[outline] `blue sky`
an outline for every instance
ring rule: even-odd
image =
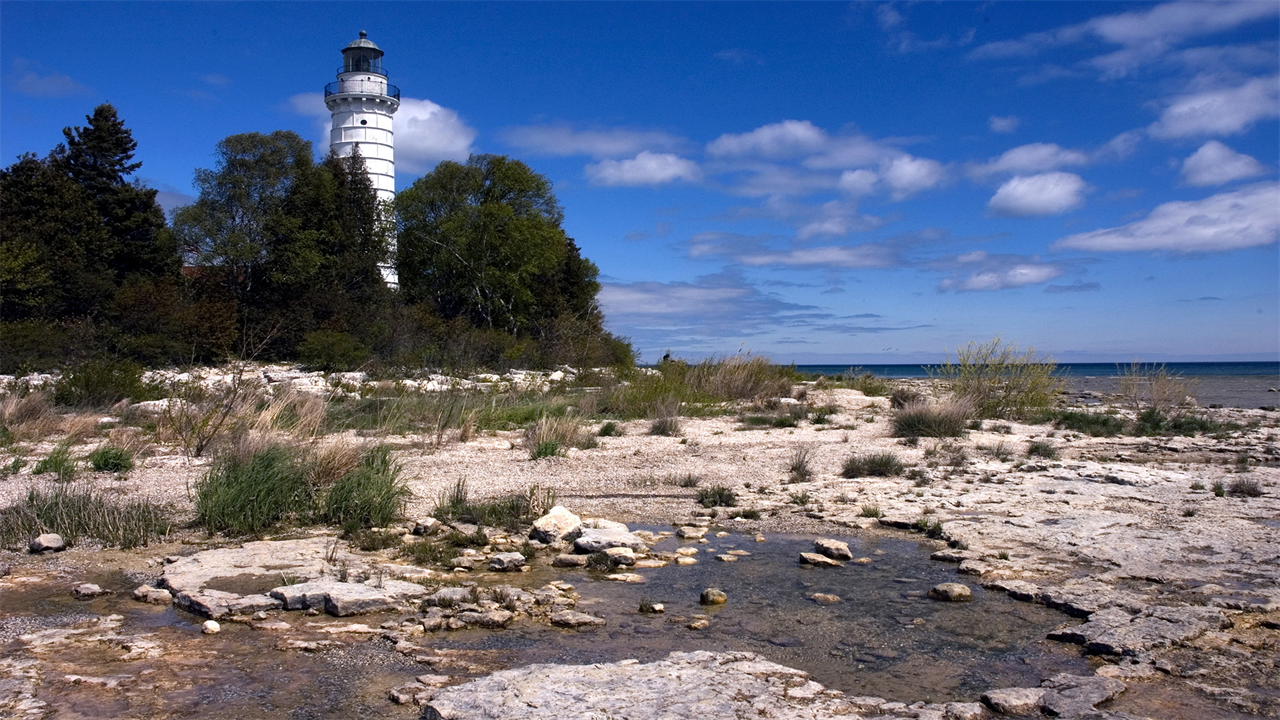
[[[440,161],[482,152],[512,155],[550,178],[565,209],[567,231],[601,268],[607,323],[653,361],[667,351],[690,357],[750,351],[798,363],[931,362],[960,345],[999,336],[1066,361],[1276,359],[1280,354],[1280,78],[1280,3],[966,2],[918,3],[35,3],[6,1],[0,7],[0,161],[7,165],[24,152],[46,153],[99,102],[114,103],[139,143],[140,175],[171,207],[191,200],[193,170],[212,166],[214,144],[232,133],[294,129],[326,152],[328,117],[319,94],[341,63],[340,49],[363,29],[386,51],[385,63],[404,100],[396,116],[397,184],[403,189]]]

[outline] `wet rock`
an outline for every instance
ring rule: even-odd
[[[168,590],[157,588],[145,584],[140,586],[133,591],[133,598],[141,602],[160,605],[167,605],[173,603],[173,598],[171,594]]]
[[[575,547],[579,553],[591,553],[604,551],[610,548],[619,547],[626,547],[636,551],[642,551],[647,548],[642,540],[626,530],[624,525],[624,529],[610,528],[590,528],[585,530],[574,542]]]
[[[719,605],[727,603],[728,598],[725,592],[718,588],[707,588],[702,591],[699,601],[701,605]]]
[[[850,550],[847,543],[832,539],[820,538],[814,541],[814,548],[815,552],[835,560],[851,560],[855,557]]]
[[[707,628],[711,625],[709,619],[702,617],[701,618],[697,618],[686,624],[686,628],[690,630],[702,630]]]
[[[843,563],[820,554],[803,552],[799,556],[799,563],[806,564],[818,567],[842,567]]]
[[[489,570],[496,572],[512,572],[520,570],[526,563],[526,558],[521,553],[515,552],[501,552],[495,554],[489,558],[488,564]]]
[[[379,587],[371,585],[323,580],[278,587],[269,592],[272,597],[281,602],[286,609],[295,610],[317,609],[338,617],[406,609],[406,601],[422,597],[426,593],[426,589],[415,583],[393,580],[384,580]]]
[[[478,597],[475,589],[466,587],[444,587],[423,599],[424,607],[434,606],[444,608],[448,608],[476,602]]]
[[[737,562],[738,556],[727,554],[716,555],[717,560],[724,562]]]
[[[582,523],[581,518],[561,506],[556,505],[547,514],[535,520],[529,534],[529,539],[549,544],[563,541],[578,529]]]
[[[636,573],[615,573],[604,576],[606,580],[633,584],[642,584],[646,582],[644,576]]]
[[[31,541],[28,546],[30,553],[37,554],[47,552],[58,552],[66,549],[66,544],[62,537],[55,533],[46,533],[38,536]]]
[[[783,717],[793,720],[813,720],[851,715],[853,707],[841,694],[829,692],[805,673],[770,662],[754,653],[715,653],[703,652],[673,653],[659,662],[642,664],[633,660],[582,666],[566,665],[537,665],[494,673],[484,678],[438,691],[422,716],[434,720],[457,720],[488,717],[516,720],[599,717],[659,718],[666,720],[688,720],[708,718]]]
[[[678,556],[676,560],[677,565],[684,566],[690,565],[697,564],[697,559],[692,557],[686,556]]]
[[[606,620],[589,614],[571,610],[562,610],[554,613],[550,616],[550,620],[553,625],[568,628],[597,627],[606,625]]]
[[[420,683],[414,682],[402,685],[391,689],[388,693],[388,699],[397,704],[404,705],[414,703],[417,696],[427,691],[430,688]]]
[[[553,560],[552,565],[556,567],[585,567],[588,561],[588,556],[584,555],[570,555],[562,554],[556,556]]]
[[[251,614],[258,611],[279,609],[283,606],[280,600],[266,595],[256,594],[242,596],[237,594],[214,590],[203,590],[197,593],[179,592],[174,597],[175,603],[193,613],[216,619],[224,618],[230,615]]]
[[[944,717],[948,720],[984,720],[989,717],[988,711],[979,703],[946,703],[944,711]]]
[[[633,566],[636,562],[635,552],[630,547],[615,547],[604,550],[611,563],[616,566]]]
[[[819,605],[832,605],[840,602],[843,600],[838,596],[833,594],[823,593],[813,593],[808,597]]]
[[[1154,648],[1176,645],[1193,640],[1208,631],[1229,627],[1231,623],[1218,609],[1202,607],[1179,607],[1150,606],[1137,616],[1119,608],[1104,608],[1089,615],[1089,620],[1081,625],[1056,630],[1049,635],[1050,639],[1084,645],[1087,653],[1097,654],[1135,656]]]
[[[677,529],[677,535],[679,538],[693,540],[703,539],[708,532],[708,528],[704,527],[690,526],[683,526]]]
[[[423,536],[435,534],[444,526],[436,519],[432,517],[427,517],[414,523],[412,529],[412,534],[416,536]]]
[[[216,620],[207,620],[202,625],[202,633],[209,635],[216,634],[221,631],[221,626]]]
[[[942,583],[931,588],[928,592],[928,597],[932,599],[947,602],[968,602],[972,600],[972,592],[969,587],[961,583]]]
[[[1114,698],[1126,689],[1125,683],[1105,677],[1058,674],[1041,683],[1045,691],[1040,701],[1040,708],[1050,716],[1070,718],[1093,713],[1096,705]]]
[[[491,629],[504,628],[511,623],[514,617],[513,612],[495,609],[484,611],[466,611],[458,614],[456,618],[467,625]]]
[[[1009,715],[1039,715],[1040,701],[1046,692],[1044,688],[1008,688],[989,691],[981,696],[982,702],[1000,714]]]
[[[90,583],[84,583],[73,588],[71,592],[74,597],[79,600],[89,600],[109,593],[109,591],[103,589],[98,585]]]

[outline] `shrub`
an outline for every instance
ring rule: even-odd
[[[1117,416],[1105,414],[1074,411],[1064,411],[1057,414],[1055,425],[1058,429],[1069,430],[1083,433],[1096,437],[1110,437],[1120,434],[1124,429],[1124,422]]]
[[[461,554],[458,547],[446,542],[436,542],[422,541],[403,545],[400,549],[400,555],[418,564],[438,564],[445,565]]]
[[[58,533],[70,545],[82,538],[91,538],[110,546],[129,548],[144,546],[170,533],[174,526],[164,509],[146,500],[119,502],[109,499],[105,494],[72,485],[62,485],[47,491],[31,488],[22,502],[0,510],[0,544],[25,543],[40,533]]]
[[[390,530],[384,530],[362,529],[349,536],[350,543],[362,551],[372,552],[402,545],[401,533]]]
[[[805,446],[801,446],[795,450],[790,460],[788,468],[789,476],[791,482],[805,482],[812,478],[813,472],[810,463],[812,455],[812,448]]]
[[[729,515],[730,519],[760,520],[761,514],[759,510],[753,509],[744,509],[746,510],[735,511],[731,511]]]
[[[258,534],[286,520],[301,520],[311,515],[314,498],[306,470],[297,460],[295,451],[279,445],[271,445],[246,455],[236,452],[228,452],[217,458],[207,474],[196,485],[195,511],[197,523],[214,533],[220,531],[233,535]]]
[[[575,418],[568,416],[554,417],[545,415],[525,430],[524,443],[532,460],[560,454],[569,447],[580,446],[590,437],[583,432]]]
[[[839,413],[839,407],[833,404],[828,404],[814,409],[811,423],[815,425],[822,425],[830,423],[830,416],[834,415]]]
[[[1039,457],[1047,459],[1056,459],[1058,455],[1057,447],[1046,441],[1031,441],[1028,446],[1027,453],[1027,457]]]
[[[859,372],[860,368],[850,368],[840,377],[840,382],[855,390],[862,392],[865,396],[884,396],[889,394],[891,387],[891,383],[867,371]]]
[[[47,457],[40,460],[32,470],[33,474],[55,473],[59,482],[67,482],[73,479],[76,472],[77,462],[71,458],[69,446],[60,443]]]
[[[384,527],[402,515],[406,500],[412,494],[401,477],[402,468],[391,459],[389,447],[379,446],[364,452],[355,468],[341,476],[326,492],[320,507],[319,517],[322,521],[347,527]]]
[[[924,395],[914,388],[908,387],[895,387],[890,396],[890,404],[892,409],[899,409],[925,401]]]
[[[1263,491],[1261,485],[1257,479],[1249,477],[1232,480],[1229,490],[1234,495],[1244,497],[1259,497],[1263,495]]]
[[[499,527],[515,530],[545,514],[556,504],[556,492],[533,485],[523,493],[515,493],[485,501],[470,501],[466,480],[459,480],[451,487],[444,490],[438,498],[435,513],[436,517],[448,521],[462,521],[484,526]]]
[[[958,437],[964,434],[969,416],[973,411],[973,404],[966,399],[954,399],[933,404],[923,403],[910,404],[894,412],[893,420],[893,433],[895,437]]]
[[[809,493],[807,492],[791,493],[789,495],[789,503],[800,506],[805,506],[809,504],[812,499]]]
[[[942,538],[944,534],[942,522],[935,518],[930,518],[927,514],[923,514],[914,522],[914,527],[917,531],[922,532],[932,539],[938,539]]]
[[[1172,435],[1191,436],[1201,433],[1211,433],[1219,431],[1222,426],[1215,421],[1189,414],[1179,414],[1169,415],[1154,406],[1140,412],[1132,433],[1141,436]]]
[[[133,459],[128,451],[122,448],[105,445],[96,449],[88,455],[88,459],[94,471],[101,472],[126,472],[132,469],[134,465]]]
[[[980,446],[979,449],[986,453],[992,458],[1003,462],[1011,459],[1014,453],[1013,449],[1007,442],[1001,441],[993,445],[988,445]]]
[[[846,459],[843,465],[841,475],[846,478],[855,478],[867,476],[887,477],[901,475],[905,468],[897,455],[891,452],[874,453],[863,456],[855,454]]]
[[[721,506],[730,507],[737,505],[737,498],[735,493],[731,489],[721,486],[714,486],[710,488],[699,489],[697,493],[697,502],[704,507],[709,508]]]
[[[1213,492],[1216,497],[1224,497],[1226,493],[1226,488],[1225,484],[1221,481],[1216,481],[1212,487]]]
[[[107,407],[125,399],[136,401],[156,399],[161,396],[160,388],[152,384],[144,383],[142,379],[143,370],[141,366],[131,362],[115,360],[92,360],[67,368],[54,386],[54,400],[61,405],[80,407]]]
[[[368,361],[372,355],[371,350],[348,333],[323,330],[307,333],[297,348],[297,354],[303,364],[313,369],[328,372],[351,370]]]
[[[1135,361],[1122,371],[1119,383],[1119,393],[1133,412],[1138,415],[1145,409],[1155,410],[1161,416],[1176,414],[1174,409],[1187,406],[1194,383],[1180,375],[1169,373],[1164,364],[1146,365]]]
[[[1005,345],[998,337],[984,344],[971,343],[957,350],[955,363],[948,356],[936,375],[944,381],[954,396],[969,399],[978,418],[1022,418],[1036,410],[1049,407],[1061,386],[1061,381],[1053,375],[1057,364],[1049,357],[1040,357],[1030,348],[1021,354],[1014,344]]]
[[[598,437],[618,437],[623,435],[623,430],[616,422],[608,421],[603,424],[597,433]]]
[[[663,436],[678,436],[680,433],[680,426],[678,418],[673,416],[664,416],[656,419],[652,422],[649,433],[650,435]]]
[[[691,473],[687,473],[683,475],[671,476],[665,479],[665,482],[682,488],[692,488],[697,486],[700,481],[699,477]]]
[[[876,505],[865,504],[861,506],[861,511],[860,513],[862,517],[875,518],[879,518],[883,517],[883,511]]]

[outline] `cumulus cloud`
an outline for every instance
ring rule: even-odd
[[[969,54],[971,58],[1029,57],[1045,50],[1093,39],[1120,46],[1118,50],[1094,57],[1088,62],[1106,78],[1123,77],[1139,67],[1161,59],[1180,43],[1195,36],[1216,33],[1275,16],[1279,7],[1274,3],[1240,0],[1222,3],[1178,2],[1164,3],[1151,8],[1096,17],[1082,23],[1025,35],[1021,38],[984,44]]]
[[[769,235],[742,235],[731,233],[709,232],[694,235],[689,241],[689,256],[695,258],[717,256],[751,267],[778,266],[818,269],[852,269],[896,267],[904,264],[900,247],[892,243],[865,243],[847,246],[795,247],[776,248],[779,244],[786,245],[785,240]]]
[[[88,94],[91,90],[69,76],[44,67],[38,63],[32,62],[22,58],[14,58],[12,65],[12,70],[9,76],[10,84],[21,94],[34,97],[54,98]]]
[[[539,155],[560,157],[578,155],[587,155],[597,159],[633,156],[642,151],[673,151],[681,148],[687,143],[683,139],[658,130],[635,130],[623,128],[602,128],[576,129],[567,123],[516,127],[507,129],[500,134],[501,139],[507,144],[524,152]]]
[[[1238,87],[1203,91],[1174,98],[1158,120],[1147,129],[1156,138],[1174,138],[1209,135],[1230,135],[1245,131],[1259,120],[1280,116],[1280,76],[1251,79]]]
[[[1199,187],[1224,184],[1239,179],[1254,177],[1267,171],[1265,167],[1253,157],[1235,151],[1219,141],[1210,140],[1184,161],[1182,168],[1182,174],[1186,184]]]
[[[937,161],[906,155],[902,155],[883,162],[881,168],[881,177],[891,190],[892,199],[900,200],[922,191],[936,186],[944,180],[945,172],[942,164]]]
[[[400,106],[393,118],[396,167],[411,173],[426,173],[442,160],[465,161],[472,152],[472,146],[477,133],[463,122],[457,112],[425,99],[402,98]],[[290,97],[290,104],[296,113],[315,118],[317,148],[324,152],[329,145],[332,120],[321,93],[303,93]]]
[[[1019,126],[1021,121],[1017,116],[993,116],[988,119],[988,126],[991,132],[1006,134],[1015,132]]]
[[[959,292],[1005,290],[1043,283],[1061,276],[1067,270],[1059,264],[1042,262],[1035,256],[995,255],[980,251],[975,251],[952,258],[946,258],[935,263],[935,267],[952,269],[953,274],[939,283],[938,292],[954,291]]]
[[[1180,201],[1165,203],[1155,208],[1147,218],[1124,226],[1073,235],[1055,242],[1053,248],[1101,252],[1124,251],[1165,251],[1181,253],[1224,251],[1262,246],[1276,242],[1280,231],[1280,184],[1273,182],[1260,184],[1196,201]]]
[[[827,143],[827,133],[809,121],[785,120],[781,122],[762,126],[749,132],[740,134],[724,134],[707,145],[707,151],[710,155],[727,157],[746,156],[756,156],[768,158],[784,158],[807,154],[817,151]]]
[[[840,190],[854,196],[871,194],[874,190],[876,184],[879,180],[879,175],[871,170],[861,169],[857,170],[847,170],[842,173],[837,184]]]
[[[1017,176],[1003,183],[988,203],[988,209],[993,215],[1017,217],[1054,215],[1061,214],[1080,207],[1084,202],[1085,182],[1079,175],[1062,172],[1052,172],[1029,176]]]
[[[586,176],[593,184],[608,186],[632,186],[665,184],[679,180],[690,182],[698,182],[702,177],[702,173],[697,163],[670,153],[654,153],[642,150],[635,158],[623,160],[603,160],[598,163],[588,164],[585,169]]]
[[[970,167],[970,173],[976,177],[980,177],[1003,173],[1042,173],[1073,165],[1086,165],[1091,158],[1083,152],[1065,149],[1053,143],[1032,143],[1011,149],[984,164]]]

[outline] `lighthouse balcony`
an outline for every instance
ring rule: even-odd
[[[353,80],[342,80],[325,85],[325,98],[335,95],[342,95],[385,96],[400,101],[400,91],[398,87],[385,82],[351,79]]]

